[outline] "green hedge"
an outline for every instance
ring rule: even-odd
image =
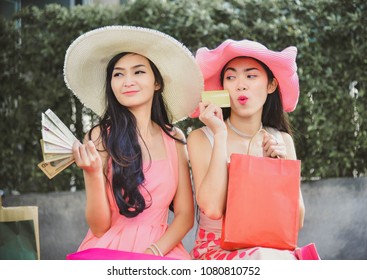
[[[0,58],[0,79],[1,91],[0,108],[2,140],[0,150],[1,161],[0,172],[0,189],[17,190],[23,192],[68,190],[72,185],[78,189],[84,188],[81,171],[73,165],[50,181],[36,166],[42,159],[39,141],[41,137],[41,113],[51,107],[80,139],[84,135],[81,114],[88,114],[96,121],[95,116],[81,105],[65,87],[62,74],[64,54],[71,41],[84,32],[100,26],[117,24],[143,26],[159,30],[173,36],[185,44],[194,52],[201,46],[214,47],[227,38],[240,39],[246,38],[260,41],[270,48],[280,50],[293,44],[299,49],[298,60],[301,92],[298,107],[290,116],[295,132],[295,140],[298,157],[302,160],[302,175],[306,181],[315,178],[364,176],[366,172],[367,144],[366,114],[367,50],[367,5],[365,1],[315,0],[302,1],[246,0],[162,1],[143,0],[129,1],[120,7],[102,6],[79,6],[69,9],[56,5],[48,5],[44,8],[26,7],[12,21],[0,20],[0,47],[2,51]],[[199,121],[189,119],[178,124],[188,132],[189,128],[201,125]]]

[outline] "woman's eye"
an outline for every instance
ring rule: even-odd
[[[225,80],[226,79],[227,80],[231,80],[235,79],[235,76],[226,76]]]
[[[118,72],[115,72],[113,75],[113,77],[118,77],[123,76],[123,74]]]
[[[251,74],[246,76],[250,79],[257,77],[256,76],[255,74]]]
[[[144,74],[145,72],[146,71],[139,70],[134,73],[137,75]]]

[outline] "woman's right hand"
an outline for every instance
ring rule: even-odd
[[[227,129],[223,119],[223,116],[222,109],[218,106],[212,103],[208,102],[201,102],[199,103],[199,107],[200,113],[199,118],[206,126],[210,128],[214,135],[218,133],[225,132],[226,132]]]
[[[100,154],[99,154],[93,141],[89,140],[85,144],[81,144],[78,140],[74,142],[72,150],[75,161],[75,163],[87,173],[91,174],[99,172],[102,170],[102,160]]]

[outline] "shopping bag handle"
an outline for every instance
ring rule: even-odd
[[[257,135],[258,134],[261,132],[264,132],[265,136],[268,132],[263,128],[262,124],[260,128],[251,138],[248,146],[247,153],[247,155],[250,155],[250,150],[252,142],[252,141]],[[276,158],[280,159],[280,156],[278,155],[277,154]]]
[[[267,131],[263,128],[262,124],[260,128],[252,137],[251,136],[249,143],[247,151],[247,155],[250,155],[250,150],[253,139],[261,132],[264,132],[266,135]]]

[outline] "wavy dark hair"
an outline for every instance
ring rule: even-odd
[[[272,127],[292,135],[292,131],[289,120],[288,115],[283,109],[281,98],[280,90],[278,85],[276,89],[272,94],[268,94],[265,102],[263,107],[262,116],[262,122],[264,126]],[[269,67],[261,61],[252,57],[241,56],[235,58],[251,58],[255,60],[263,67],[267,74],[268,80],[268,84],[272,83],[275,77]],[[220,82],[223,87],[224,71],[229,63],[234,59],[232,59],[224,66],[221,72],[220,77]],[[230,115],[230,108],[224,108],[223,113],[224,119],[227,119]]]
[[[89,139],[94,128],[99,127],[103,146],[109,155],[109,159],[112,159],[112,176],[111,183],[107,175],[108,168],[104,169],[108,184],[112,188],[115,200],[119,209],[120,214],[129,218],[135,217],[151,205],[151,200],[145,201],[141,191],[143,190],[150,196],[149,192],[145,189],[144,184],[145,179],[143,169],[142,150],[138,141],[141,136],[137,126],[136,118],[125,106],[119,103],[114,94],[111,85],[112,74],[116,63],[123,57],[128,54],[135,54],[130,52],[125,52],[115,55],[109,62],[106,69],[106,110],[102,117],[100,122],[89,131]],[[184,144],[182,140],[175,138],[172,134],[174,128],[163,98],[162,93],[164,89],[164,81],[157,67],[148,59],[150,65],[153,71],[156,83],[160,84],[160,88],[154,92],[151,113],[151,119],[162,128],[163,131],[170,137]]]

